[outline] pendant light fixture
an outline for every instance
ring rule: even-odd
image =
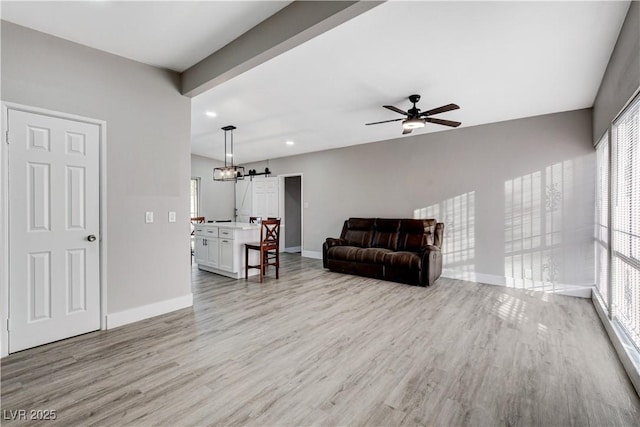
[[[233,132],[237,127],[230,125],[220,128],[224,130],[225,140],[225,152],[224,167],[220,167],[214,168],[213,179],[215,181],[235,181],[244,179],[244,167],[242,166],[234,165],[233,150]],[[227,153],[227,134],[230,133],[230,151]],[[227,164],[227,159],[230,158],[230,165]]]

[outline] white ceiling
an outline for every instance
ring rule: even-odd
[[[405,110],[411,106],[406,97],[414,92],[423,95],[418,107],[424,110],[454,102],[461,106],[459,110],[437,116],[463,122],[463,127],[569,110],[591,107],[627,10],[629,2],[388,2],[193,99],[192,106],[192,153],[223,160],[224,156],[222,125],[235,125],[235,161],[240,164],[253,161],[401,137],[401,122],[369,126],[364,123],[402,117],[380,106],[390,104]],[[450,129],[428,124],[413,135]],[[217,112],[216,119],[205,116],[206,110]],[[286,139],[294,141],[294,146],[285,145]]]
[[[290,1],[85,1],[6,1],[2,2],[2,19],[65,39],[148,64],[181,72],[216,51],[287,5]]]
[[[370,126],[363,123],[402,117],[380,107],[388,103],[405,110],[411,106],[406,97],[414,92],[423,95],[418,107],[425,110],[455,101],[462,109],[437,116],[463,122],[463,127],[549,113],[591,107],[630,2],[626,1],[514,2],[415,2],[389,1],[193,99],[192,106],[192,153],[223,160],[224,156],[222,126],[235,124],[235,161],[241,163],[400,137],[401,122]],[[145,63],[180,71],[194,64],[290,3],[262,1],[229,2],[101,2],[2,2],[2,19]],[[449,129],[429,124],[412,135]],[[206,117],[205,111],[217,112],[217,118]],[[296,142],[292,147],[285,144],[288,139]]]

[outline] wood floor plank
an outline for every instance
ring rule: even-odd
[[[284,253],[279,281],[270,272],[262,285],[257,279],[235,280],[192,269],[193,307],[108,331],[96,332],[14,354],[1,360],[2,410],[57,409],[58,420],[38,423],[3,420],[3,425],[121,426],[180,425],[362,425],[436,425],[459,426],[498,425],[605,425],[617,426],[640,425],[640,403],[589,300],[441,278],[433,287],[423,288],[324,271],[319,261]]]

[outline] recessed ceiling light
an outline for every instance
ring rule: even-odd
[[[294,141],[289,140],[285,142],[287,143],[286,144],[290,146],[294,145]]]
[[[217,115],[216,113],[211,111],[207,111],[206,114],[207,116],[212,117],[216,117]]]

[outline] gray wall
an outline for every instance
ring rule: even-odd
[[[291,248],[301,246],[301,188],[301,176],[293,176],[291,177],[285,177],[285,219],[286,223],[284,228],[285,234],[285,248]]]
[[[233,182],[217,182],[213,181],[213,169],[223,165],[224,163],[216,160],[201,156],[195,155],[191,155],[191,177],[200,177],[200,215],[205,217],[208,220],[221,220],[234,218],[234,197],[235,187]]]
[[[594,105],[593,132],[594,142],[597,142],[607,129],[610,123],[621,110],[629,99],[640,86],[640,1],[632,1],[600,86]]]
[[[529,277],[533,280],[572,284],[593,283],[593,243],[595,154],[592,144],[591,109],[586,109],[422,135],[270,160],[268,166],[275,174],[304,173],[304,199],[309,205],[305,210],[304,251],[319,251],[326,237],[339,235],[344,220],[349,217],[435,217],[446,224],[445,261],[448,274],[461,277],[473,273],[518,279]],[[267,163],[259,162],[244,166],[262,170]]]
[[[2,21],[2,100],[103,120],[107,121],[107,164],[108,314],[135,307],[190,294],[189,228],[190,124],[190,100],[179,94],[179,79],[176,74],[132,61]],[[155,211],[155,223],[144,224],[145,211]],[[177,222],[168,224],[168,210],[177,211]]]

